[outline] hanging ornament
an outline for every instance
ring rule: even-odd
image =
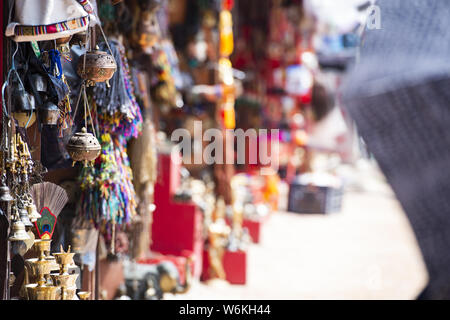
[[[93,82],[103,82],[107,81],[112,78],[117,68],[117,66],[114,58],[112,55],[98,49],[98,46],[95,50],[91,50],[86,53],[80,57],[80,62],[77,68],[77,72],[80,77],[86,80]]]
[[[76,114],[79,104],[81,96],[82,98],[83,96],[85,127],[82,128],[81,132],[75,133],[70,139],[67,145],[66,144],[66,149],[73,161],[73,165],[78,161],[83,162],[85,166],[92,165],[93,161],[98,157],[101,151],[101,147],[99,142],[95,134],[95,130],[93,126],[93,122],[91,113],[89,103],[86,92],[86,81],[84,81],[81,86],[79,95],[75,111],[75,115]],[[87,114],[90,117],[93,134],[87,132]]]
[[[11,229],[11,233],[8,239],[10,241],[22,241],[30,239],[30,237],[26,231],[25,226],[23,222],[19,220],[17,220],[13,222]]]
[[[26,209],[28,213],[29,217],[32,223],[37,221],[37,219],[41,218],[41,215],[37,211],[36,207],[33,202],[28,202],[26,206]]]
[[[87,166],[89,161],[93,161],[100,155],[101,147],[96,137],[92,134],[87,132],[87,128],[83,127],[81,132],[76,133],[69,141],[66,148],[74,163],[78,161],[83,162]]]
[[[20,220],[23,222],[25,227],[28,228],[32,227],[33,225],[29,217],[28,212],[25,208],[21,208],[19,211]]]
[[[93,85],[97,82],[106,82],[111,79],[117,69],[117,65],[112,51],[110,47],[107,39],[100,24],[99,26],[100,30],[110,53],[109,54],[104,51],[99,50],[98,45],[93,51],[90,47],[90,42],[91,36],[89,32],[87,34],[86,44],[89,48],[86,53],[81,56],[77,68],[77,72],[79,76],[83,79],[87,81],[87,86]]]
[[[69,89],[69,93],[66,96],[61,103],[62,104],[60,108],[60,115],[57,122],[58,130],[58,135],[61,139],[63,136],[63,131],[69,129],[73,124],[73,120],[71,116],[71,111],[72,111],[71,107],[70,98],[70,89],[65,76],[63,74],[62,79],[62,80],[66,85]]]
[[[218,65],[218,77],[223,89],[223,96],[221,100],[222,116],[223,116],[224,126],[227,129],[234,129],[236,124],[235,121],[235,111],[234,107],[235,103],[234,88],[234,80],[232,70],[232,65],[230,60],[226,58],[220,58]]]
[[[3,113],[6,115],[2,119],[2,124],[3,130],[2,143],[1,150],[2,148],[1,165],[2,175],[1,175],[0,198],[0,202],[8,203],[14,200],[10,190],[6,183],[7,179],[6,172],[6,164],[9,159],[5,159],[9,156],[8,143],[9,143],[8,139],[7,130],[6,119],[7,113]]]
[[[117,70],[110,82],[111,85],[109,89],[104,83],[97,84],[93,90],[92,101],[92,108],[97,117],[98,127],[100,130],[100,134],[106,132],[124,136],[126,138],[137,137],[142,127],[142,115],[134,93],[135,92],[131,78],[128,62],[126,58],[125,49],[123,45],[117,41],[111,41],[110,44],[114,57],[117,62],[118,66]],[[107,44],[101,43],[100,48],[104,48]]]
[[[226,10],[222,10],[220,13],[219,22],[220,44],[220,52],[221,56],[226,57],[230,56],[232,53],[234,48],[233,37],[233,33],[232,16],[230,11]]]
[[[9,202],[14,201],[14,199],[11,195],[9,187],[5,185],[1,185],[3,186],[0,186],[0,202]]]
[[[31,238],[30,237],[27,232],[26,232],[24,223],[22,222],[18,216],[17,212],[16,207],[13,207],[13,216],[14,222],[12,223],[10,237],[9,235],[8,240],[13,242],[16,241],[21,241],[28,240]]]
[[[132,174],[126,149],[126,140],[123,136],[114,137],[109,134],[102,134],[100,137],[102,148],[102,153],[93,167],[86,167],[82,169],[80,176],[80,185],[82,192],[80,201],[77,209],[77,213],[83,220],[93,222],[97,228],[103,220],[110,222],[114,219],[118,225],[128,223],[136,214],[136,197],[132,181]]]

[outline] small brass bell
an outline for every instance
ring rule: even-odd
[[[23,223],[26,228],[32,227],[33,226],[32,222],[31,222],[29,217],[28,212],[25,208],[23,208],[19,210],[20,215],[20,219]]]
[[[87,132],[87,128],[83,127],[81,132],[79,132],[73,135],[66,146],[66,149],[69,154],[74,162],[81,161],[87,166],[87,162],[93,161],[97,158],[101,151],[101,147],[99,142],[96,137],[92,134]]]
[[[8,239],[10,241],[22,241],[30,239],[30,237],[26,231],[25,226],[23,222],[19,220],[16,220],[12,225],[11,229],[11,233]]]
[[[53,103],[51,101],[47,101],[40,109],[40,116],[42,124],[47,125],[56,125],[60,115],[60,111],[58,107]]]
[[[32,203],[26,206],[26,207],[29,217],[31,221],[32,222],[38,221],[36,220],[42,217],[41,216],[37,210],[35,205]]]
[[[15,199],[11,196],[9,187],[5,186],[0,186],[0,202],[10,202],[14,200]]]

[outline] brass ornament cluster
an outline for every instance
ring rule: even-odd
[[[2,176],[2,184],[0,187],[0,201],[11,204],[12,216],[12,221],[10,234],[8,238],[9,241],[21,241],[30,240],[30,237],[26,230],[31,228],[34,222],[42,216],[37,211],[30,193],[29,177],[32,173],[34,169],[34,164],[27,143],[22,139],[21,134],[17,133],[12,136],[9,152],[3,152],[4,155],[9,154],[8,158],[3,162],[5,163]],[[6,184],[6,169],[11,174],[19,179],[14,188],[14,192],[15,196],[13,196],[10,189]]]
[[[74,300],[77,288],[76,283],[79,274],[69,273],[69,268],[74,265],[73,258],[76,253],[70,252],[70,248],[65,252],[62,246],[59,253],[50,254],[50,249],[51,239],[40,239],[34,241],[34,246],[35,250],[38,254],[38,258],[27,259],[25,262],[25,270],[26,274],[25,279],[27,283],[24,284],[23,297],[28,300]],[[86,300],[90,297],[90,292],[78,292],[79,299]]]

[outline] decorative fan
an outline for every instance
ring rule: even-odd
[[[55,184],[48,182],[44,182],[33,185],[31,189],[32,195],[37,209],[42,217],[36,220],[35,225],[39,238],[44,239],[51,239],[54,232],[58,216],[68,201],[68,196],[65,190],[61,187]]]

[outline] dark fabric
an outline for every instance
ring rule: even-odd
[[[419,299],[450,299],[450,112],[450,13],[450,2],[446,0],[385,0],[376,2],[381,7],[382,30],[367,30],[361,53],[361,59],[344,86],[344,103],[357,125],[359,132],[374,155],[405,211],[413,228],[429,274],[429,282]]]
[[[41,133],[41,162],[48,170],[52,170],[64,168],[70,168],[72,165],[72,160],[66,150],[64,143],[62,139],[58,137],[58,130],[57,126],[43,126]]]
[[[24,79],[22,79],[26,87],[26,90],[34,95],[39,107],[45,103],[37,92],[33,85],[33,82],[31,78],[33,74],[39,74],[43,76],[48,85],[46,94],[49,100],[56,104],[57,104],[68,94],[68,89],[62,80],[48,73],[41,59],[37,58],[29,43],[19,45],[21,46],[16,58],[16,62],[19,74],[23,75]]]
[[[75,116],[75,112],[76,104],[79,93],[81,82],[81,78],[76,74],[76,69],[80,55],[85,52],[77,46],[72,46],[71,55],[72,60],[71,62],[64,60],[62,62],[62,66],[66,80],[70,89],[70,96],[72,111],[72,116],[74,120],[74,123],[71,129],[64,132],[64,137],[59,137],[57,126],[43,126],[41,134],[41,162],[48,170],[52,170],[72,167],[72,160],[65,148],[65,146],[72,135],[76,132],[81,129],[83,121],[83,109],[81,101]],[[50,80],[51,80],[58,95],[67,94],[63,90],[64,86],[56,85],[62,81],[50,75]]]
[[[380,7],[381,29],[366,30],[362,40],[360,60],[355,71],[347,82],[346,93],[348,97],[361,96],[371,96],[398,88],[420,84],[430,80],[449,77],[450,71],[450,2],[446,0],[380,0],[375,3]]]
[[[119,112],[131,117],[132,102],[127,92],[127,87],[125,83],[125,75],[126,71],[121,64],[122,58],[119,48],[120,44],[115,41],[108,41],[117,65],[117,69],[113,76],[109,81],[110,87],[107,86],[105,82],[97,83],[93,90],[94,94],[94,98],[97,104],[98,112],[105,114],[113,115]],[[99,45],[99,49],[111,54],[104,42]]]

